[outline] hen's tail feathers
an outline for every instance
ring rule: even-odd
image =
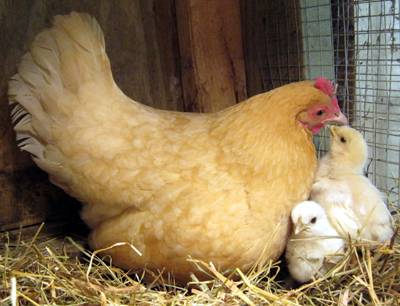
[[[17,74],[10,80],[8,92],[11,104],[17,104],[12,111],[12,119],[16,130],[20,148],[29,152],[42,160],[44,154],[52,154],[48,151],[44,152],[44,147],[52,142],[52,127],[55,123],[60,126],[73,111],[75,104],[80,102],[77,96],[82,85],[94,82],[100,86],[115,84],[112,77],[109,61],[105,52],[104,38],[100,27],[96,20],[85,14],[73,13],[66,16],[56,16],[54,22],[54,26],[50,29],[46,29],[37,36],[32,44],[30,51],[23,58]]]

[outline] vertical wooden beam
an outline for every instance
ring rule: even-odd
[[[214,112],[225,108],[246,99],[246,83],[241,30],[240,8],[239,0],[176,0],[177,21],[181,63],[181,70],[185,110],[197,112]]]
[[[160,64],[162,72],[162,77],[165,93],[165,102],[167,106],[165,109],[181,111],[184,110],[181,78],[180,61],[176,20],[175,1],[173,0],[164,0],[160,1],[154,0],[154,6],[155,18],[156,40],[159,46],[158,51],[161,63]]]

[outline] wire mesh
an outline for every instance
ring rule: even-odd
[[[371,161],[367,170],[376,185],[382,189],[392,197],[398,199],[400,170],[399,166],[400,160],[399,150],[400,146],[400,82],[400,69],[399,65],[400,53],[400,40],[399,3],[395,1],[360,1],[354,4],[354,23],[355,49],[354,56],[355,68],[354,126],[363,131],[366,139],[370,146]]]
[[[336,80],[338,87],[337,96],[342,109],[349,119],[352,126],[362,132],[369,146],[369,160],[365,169],[367,175],[377,187],[388,195],[391,200],[398,203],[399,198],[400,154],[400,8],[398,0],[389,1],[375,0],[362,1],[332,0],[306,0],[256,1],[254,7],[258,32],[258,50],[264,91],[289,83],[302,80],[314,80],[317,76]],[[315,143],[322,155],[328,148],[328,141],[320,135],[315,138]]]

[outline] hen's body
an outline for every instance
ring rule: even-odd
[[[55,27],[41,33],[34,42],[31,51],[23,59],[19,72],[10,83],[9,93],[12,101],[21,104],[13,112],[18,139],[22,140],[20,147],[36,156],[35,162],[49,174],[52,182],[83,202],[82,218],[92,229],[88,244],[94,249],[104,248],[119,242],[131,242],[143,255],[137,255],[129,246],[119,246],[103,253],[112,255],[113,263],[127,269],[137,270],[146,266],[152,270],[165,268],[182,280],[187,280],[190,272],[194,267],[185,260],[189,257],[209,261],[222,270],[238,267],[245,271],[261,256],[264,247],[269,246],[260,263],[279,257],[286,243],[290,227],[289,217],[292,206],[308,197],[316,167],[316,154],[311,139],[312,133],[301,125],[312,127],[314,123],[304,111],[307,107],[332,106],[331,98],[309,82],[295,83],[255,97],[228,109],[214,114],[192,114],[157,110],[132,101],[121,92],[113,81],[101,31],[97,23],[87,15],[56,16]]]

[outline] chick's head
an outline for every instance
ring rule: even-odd
[[[365,164],[367,160],[368,154],[368,149],[367,144],[362,135],[356,130],[348,126],[333,126],[327,125],[331,133],[330,150],[330,155],[332,159],[336,160],[338,165],[341,165],[349,170],[353,170],[357,173],[362,173]]]
[[[320,227],[327,221],[327,216],[323,208],[317,203],[313,201],[305,201],[296,205],[292,211],[291,215],[292,221],[294,225],[294,234],[297,235],[304,235],[302,236],[315,235],[323,232],[323,228]]]

